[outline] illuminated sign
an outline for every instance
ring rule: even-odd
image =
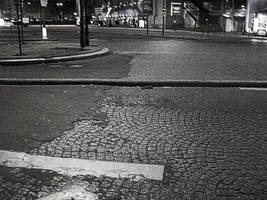
[[[257,13],[259,13],[259,12],[267,7],[267,1],[265,0],[248,0],[247,5],[247,17],[246,26],[247,32],[251,32],[252,28],[253,30],[254,22],[254,18]]]
[[[253,31],[258,34],[260,34],[262,32],[265,36],[267,32],[267,15],[263,14],[259,14],[261,13],[257,14],[255,18],[254,17]]]
[[[41,6],[43,7],[47,7],[48,1],[46,0],[40,0]]]
[[[180,15],[182,14],[182,3],[176,3],[172,2],[171,5],[171,16]]]
[[[152,0],[144,0],[142,6],[143,4],[143,8],[144,12],[149,13],[153,12],[152,11],[153,5]]]

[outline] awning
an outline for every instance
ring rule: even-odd
[[[267,13],[267,7],[265,8],[258,12],[261,13]]]
[[[229,18],[233,17],[233,13],[234,15],[233,10],[229,10],[222,14],[223,17]]]
[[[245,9],[240,9],[236,10],[236,12],[234,13],[234,17],[245,18],[247,14],[247,10]]]
[[[235,11],[231,10],[226,11],[224,14],[222,14],[223,17],[230,18],[234,17],[239,18],[245,18],[247,13],[247,10],[245,9],[239,9]]]

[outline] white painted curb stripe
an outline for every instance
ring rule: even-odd
[[[31,169],[45,169],[55,171],[60,174],[68,175],[70,176],[83,175],[106,176],[118,178],[134,178],[137,180],[144,178],[155,180],[163,180],[164,167],[163,165],[159,165],[141,164],[133,163],[113,162],[109,161],[89,160],[70,158],[65,158],[53,157],[34,155],[18,152],[13,152],[0,150],[0,165],[11,167],[19,167]]]
[[[99,55],[104,54],[109,52],[109,49],[105,48],[102,48],[100,51],[87,53],[78,54],[69,56],[70,55],[65,56],[61,56],[48,58],[45,60],[56,60],[67,59],[82,58],[86,57]]]
[[[175,54],[178,52],[164,51],[160,52],[160,51],[155,52],[151,51],[150,52],[148,51],[121,51],[121,52],[119,51],[115,53],[122,54]]]
[[[243,90],[257,91],[267,91],[267,88],[245,88],[241,87],[238,89]]]
[[[61,56],[52,57],[46,58],[41,58],[43,57],[37,58],[30,58],[14,59],[0,60],[0,64],[3,63],[9,63],[30,62],[40,62],[53,61],[57,61],[69,59],[75,59],[91,57],[100,55],[105,54],[107,54],[109,51],[109,49],[104,47],[100,50],[95,52],[84,53],[71,55]]]
[[[12,59],[4,60],[0,60],[0,63],[10,62],[14,63],[12,62],[33,62],[34,61],[43,62],[47,59],[43,58],[25,58],[23,59]]]

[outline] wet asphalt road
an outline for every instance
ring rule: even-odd
[[[120,29],[114,31],[110,34],[108,29],[91,28],[91,44],[94,44],[108,47],[115,54],[92,60],[87,60],[54,64],[45,64],[30,66],[13,66],[11,71],[9,67],[2,66],[0,69],[0,77],[43,78],[72,78],[109,78],[107,74],[114,78],[127,77],[139,79],[172,79],[229,80],[233,79],[240,80],[266,80],[267,74],[265,69],[266,63],[267,46],[265,42],[220,42],[197,40],[184,40],[166,39],[155,37],[149,37],[132,34],[135,31],[129,31],[124,34],[120,34]],[[65,27],[67,28],[52,27],[49,31],[50,35],[49,39],[57,39],[79,43],[79,35],[77,27]],[[38,39],[39,35],[35,33],[33,37],[30,27],[27,34],[26,28],[25,39]],[[10,37],[7,31],[1,35],[2,41],[7,42]],[[38,32],[39,28],[33,28],[34,31]],[[64,39],[61,38],[64,33]],[[125,73],[126,75],[119,73]]]
[[[267,117],[267,90],[248,90],[244,88],[157,88],[90,86],[44,86],[12,87],[0,86],[1,96],[0,100],[1,120],[0,149],[20,151],[41,155],[74,158],[108,160],[138,163],[165,164],[168,168],[163,181],[158,182],[146,180],[135,182],[130,180],[114,179],[104,177],[100,179],[90,176],[72,178],[43,170],[12,169],[1,166],[0,182],[1,186],[0,196],[9,199],[35,199],[74,184],[82,182],[87,185],[86,190],[97,194],[100,199],[243,199],[267,199],[266,121]],[[109,47],[115,53],[98,59],[52,64],[0,67],[0,77],[39,78],[70,78],[120,78],[130,80],[186,79],[243,80],[266,80],[266,62],[267,46],[263,43],[230,43],[152,38],[130,35],[100,33],[96,30],[91,36],[91,43]],[[75,28],[68,28],[67,41],[78,41]],[[62,32],[56,30],[53,37],[58,37]]]

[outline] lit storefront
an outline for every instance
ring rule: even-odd
[[[249,33],[259,33],[263,32],[261,30],[265,29],[266,31],[266,15],[267,1],[265,0],[248,0],[247,3],[247,8],[246,27],[246,31]]]
[[[267,0],[186,0],[129,0],[125,1],[121,0],[109,0],[111,1],[98,0],[98,3],[94,10],[93,19],[99,22],[98,25],[111,26],[142,27],[145,27],[147,20],[150,27],[159,28],[164,24],[166,28],[174,29],[185,28],[193,29],[195,28],[202,29],[208,26],[211,31],[224,31],[229,32],[236,31],[241,32],[256,33],[265,27],[266,17],[266,11],[263,10],[267,7]]]
[[[139,27],[139,21],[141,20],[143,12],[143,1],[137,0],[133,1],[129,1],[125,3],[117,1],[112,2],[112,1],[95,8],[94,16],[93,17],[99,26],[120,26],[135,27]]]
[[[253,26],[253,32],[258,35],[266,36],[267,34],[267,8],[264,9],[255,14]]]
[[[235,9],[228,10],[223,14],[221,15],[225,18],[225,22],[224,29],[226,32],[238,31],[239,32],[245,32],[245,23],[246,15],[247,11],[244,5],[241,5],[241,8],[234,10]]]
[[[154,1],[153,2],[153,14],[150,19],[151,23],[151,25],[155,27],[155,28],[162,27],[163,22],[163,18],[164,19],[164,23],[167,29],[168,28],[183,27],[184,25],[184,16],[183,18],[184,11],[183,6],[184,4],[182,0],[156,0]],[[161,12],[163,11],[162,10],[166,9],[166,13]],[[163,15],[163,13],[164,14],[164,18]]]

